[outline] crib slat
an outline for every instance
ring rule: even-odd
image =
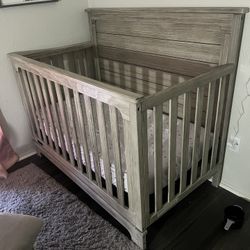
[[[69,120],[70,127],[72,131],[72,136],[73,142],[75,145],[75,150],[77,163],[78,169],[79,170],[82,172],[82,163],[81,158],[80,147],[77,134],[76,131],[75,119],[77,119],[74,117],[74,113],[72,105],[72,101],[70,95],[69,90],[68,88],[64,86],[64,91],[66,103],[66,107]]]
[[[215,88],[215,82],[210,82],[209,84],[208,95],[208,99],[206,115],[205,129],[204,136],[204,142],[202,156],[201,177],[202,176],[207,172],[208,158],[210,143],[210,136],[211,132],[212,118],[214,106]]]
[[[57,61],[56,59],[57,63],[57,66],[62,69],[65,69],[64,60],[63,54],[59,54],[61,55],[57,55],[56,57]]]
[[[221,125],[222,114],[224,103],[225,94],[226,82],[226,77],[224,77],[220,79],[220,81],[218,95],[218,100],[216,110],[216,114],[214,130],[213,141],[212,147],[211,162],[210,169],[214,168],[216,164],[217,158],[219,137],[220,133]]]
[[[45,133],[46,133],[48,138],[49,144],[50,147],[53,148],[53,144],[50,131],[50,128],[45,108],[45,105],[41,91],[41,89],[40,84],[38,80],[38,76],[34,75],[33,77],[34,77],[35,88],[38,95],[38,101],[39,101],[42,112],[42,114],[44,121],[45,129],[46,129]],[[47,134],[46,132],[47,130]]]
[[[200,139],[201,129],[203,110],[204,97],[205,91],[204,93],[204,88],[198,88],[197,91],[196,95],[196,99],[194,119],[194,133],[193,142],[192,161],[192,172],[191,181],[192,183],[196,181],[197,177],[198,170],[198,166],[200,147]]]
[[[162,170],[163,172],[162,163],[162,122],[163,116],[162,118],[163,112],[163,108],[161,104],[160,106],[158,106],[154,107],[153,111],[154,115],[154,162],[154,182],[155,188],[154,186],[155,192],[155,212],[159,211],[162,207]]]
[[[67,117],[66,115],[64,102],[62,94],[61,87],[59,84],[55,83],[55,87],[58,100],[60,116],[62,121],[63,132],[65,136],[66,139],[67,149],[69,156],[70,161],[73,166],[75,165],[73,152],[72,145],[72,141],[70,136],[68,124]],[[59,126],[61,126],[60,123]]]
[[[93,114],[93,110],[90,97],[86,96],[84,96],[85,106],[89,131],[91,143],[93,157],[95,172],[96,180],[99,187],[102,187],[101,177],[101,173],[99,157],[97,146],[96,132],[95,129],[97,124],[95,124]]]
[[[89,72],[88,68],[87,55],[85,49],[83,52],[83,60],[84,74],[85,76],[89,77]]]
[[[83,148],[84,158],[85,158],[86,170],[88,177],[88,178],[92,180],[91,167],[91,162],[89,156],[89,148],[87,142],[86,127],[84,123],[83,112],[82,106],[83,108],[84,106],[85,105],[81,105],[79,93],[76,91],[74,91],[74,99],[76,108],[77,120],[76,126],[78,131],[79,139],[80,142]],[[85,115],[85,112],[84,113]]]
[[[67,54],[69,69],[69,71],[72,72],[76,73],[76,71],[75,58],[73,53],[69,53]]]
[[[201,127],[202,117],[203,103],[204,93],[204,89],[203,87],[201,88],[197,88],[197,93],[196,108],[195,115],[194,134],[193,148],[192,157],[192,166],[191,183],[193,184],[197,179],[198,164],[200,148],[200,137]]]
[[[42,137],[38,122],[36,114],[34,107],[34,105],[32,97],[30,90],[28,81],[27,76],[24,70],[22,68],[21,70],[22,76],[24,83],[24,87],[26,91],[24,92],[26,92],[28,97],[29,107],[30,107],[33,118],[35,124],[37,135],[40,141],[41,140],[42,142]]]
[[[61,127],[61,123],[59,119],[59,116],[57,107],[57,103],[55,98],[55,94],[52,87],[55,83],[52,83],[52,82],[48,80],[48,86],[49,94],[51,102],[52,110],[53,110],[52,115],[53,115],[53,119],[55,122],[55,126],[57,129],[59,140],[61,145],[58,146],[61,146],[62,152],[64,159],[67,159],[66,148],[64,138]]]
[[[80,75],[84,75],[84,71],[83,58],[83,54],[81,49],[80,51],[78,51],[74,53],[75,63],[76,69],[76,73]]]
[[[88,78],[88,71],[89,70],[85,69],[85,63],[87,66],[87,59],[86,50],[83,50],[79,52],[79,61],[81,72],[81,73],[83,76],[87,76]]]
[[[144,178],[145,179],[144,184],[146,186],[142,186],[144,194],[143,197],[143,207],[145,219],[147,222],[148,218],[147,217],[149,213],[149,186],[147,185],[149,177],[149,173],[148,152],[149,143],[148,138],[148,113],[148,111],[141,112],[141,119],[139,116],[139,123],[137,124],[141,130],[141,139],[138,140],[139,144],[143,145],[143,148],[142,148],[140,153],[142,158],[141,159],[143,166],[143,171],[141,171],[141,173],[140,178]],[[129,174],[128,172],[128,176],[129,178]]]
[[[177,124],[177,118],[178,106],[177,108],[178,103],[178,99],[176,97],[172,99],[170,99],[169,104],[169,146],[168,165],[168,202],[172,201],[175,195],[175,182],[176,162],[176,138],[177,128],[176,130]]]
[[[47,140],[45,131],[41,116],[38,103],[37,94],[35,91],[33,79],[32,81],[32,74],[29,72],[27,72],[28,80],[32,94],[33,99],[35,104],[36,109],[36,113],[38,117],[39,129],[41,129],[42,132],[43,142],[47,144]]]
[[[104,110],[103,103],[99,101],[96,101],[97,113],[97,117],[99,129],[100,138],[101,146],[101,153],[104,167],[105,175],[106,187],[108,194],[112,196],[112,188],[111,169],[109,155],[106,128]]]
[[[187,169],[189,161],[188,156],[189,158],[189,141],[190,125],[191,105],[191,101],[190,94],[189,92],[184,94],[184,103],[183,114],[182,135],[181,155],[181,160],[180,179],[180,193],[181,193],[186,189],[187,179]]]
[[[58,139],[55,130],[54,122],[52,117],[51,106],[49,102],[47,89],[46,88],[44,79],[41,76],[40,79],[41,87],[43,95],[45,102],[45,106],[47,107],[47,111],[49,123],[49,128],[50,126],[52,134],[54,141],[53,139],[55,146],[57,154],[58,152],[59,154],[59,150]]]
[[[114,153],[114,161],[116,177],[117,191],[119,203],[123,206],[124,206],[124,192],[123,175],[121,161],[121,154],[119,140],[119,135],[118,122],[117,111],[115,107],[113,106],[109,106],[110,115],[111,131],[111,135],[112,145],[113,145],[112,149]]]

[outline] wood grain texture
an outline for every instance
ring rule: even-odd
[[[159,70],[166,72],[177,73],[175,74],[182,75],[190,76],[192,77],[208,71],[210,67],[214,66],[214,64],[203,63],[190,60],[186,60],[167,56],[152,54],[146,52],[142,52],[123,49],[119,48],[115,48],[110,46],[102,46],[98,45],[98,51],[99,57],[111,60],[139,66]]]
[[[197,177],[198,160],[199,156],[200,148],[200,140],[201,126],[202,114],[203,104],[204,92],[204,88],[198,88],[197,91],[197,96],[196,109],[195,118],[194,129],[193,144],[192,161],[192,165],[191,182],[192,184],[196,181]]]
[[[158,106],[153,109],[154,115],[154,166],[154,179],[155,199],[155,212],[159,211],[161,209],[162,205],[162,177],[163,173],[162,154],[162,132],[163,127],[162,123],[163,115],[163,109],[161,104],[160,106]]]
[[[220,50],[220,46],[217,45],[193,43],[188,42],[184,43],[183,42],[167,40],[150,38],[147,37],[145,38],[129,36],[118,35],[99,33],[97,33],[97,37],[98,45],[107,46],[118,48],[131,50],[159,55],[175,57],[185,59],[189,59],[197,61],[213,63],[218,63],[219,59]]]
[[[159,39],[179,41],[191,42],[195,42],[199,41],[200,43],[219,44],[223,42],[224,37],[221,31],[220,23],[217,24],[217,26],[209,24],[203,24],[195,23],[193,24],[180,22],[176,25],[176,20],[172,22],[160,22],[156,19],[141,19],[139,22],[137,18],[133,20],[130,19],[125,22],[122,20],[116,20],[115,22],[112,20],[103,20],[97,21],[97,32],[100,33],[120,35],[142,37],[159,38]]]
[[[26,97],[27,106],[29,110],[30,114],[32,114],[32,124],[34,121],[35,126],[34,131],[36,131],[35,135],[36,134],[40,140],[41,141],[42,141],[42,137],[38,121],[36,115],[36,113],[33,100],[32,98],[32,94],[30,89],[28,80],[27,75],[27,74],[24,70],[20,70],[20,73],[22,77],[21,80],[23,84],[22,88],[25,94],[26,94],[25,98]]]
[[[203,13],[201,14],[207,13],[212,14],[210,13],[215,13],[216,15],[221,14],[243,14],[249,12],[249,8],[245,7],[170,7],[158,8],[147,7],[143,8],[89,8],[85,10],[93,15],[96,15],[100,13],[107,14],[120,14],[125,13],[123,14],[129,15],[130,13],[134,13],[138,17],[139,15],[145,17],[149,17],[146,15],[154,15],[155,19],[157,17],[156,13],[159,14],[180,13],[186,13],[191,15],[189,16],[193,16],[193,13]],[[158,17],[162,19],[162,16]]]
[[[175,97],[169,100],[169,139],[168,166],[168,203],[169,203],[174,199],[175,193],[175,187],[176,167],[176,148],[177,128],[177,105],[178,101],[176,97]]]
[[[182,136],[181,155],[181,160],[180,179],[180,190],[181,194],[186,188],[187,182],[187,168],[189,160],[189,143],[190,123],[191,108],[190,97],[190,93],[185,93],[184,96],[184,104],[183,111],[184,115],[183,117]]]
[[[111,106],[109,108],[110,116],[111,130],[111,134],[112,148],[114,152],[114,160],[117,185],[117,194],[120,205],[124,205],[124,186],[123,175],[121,158],[122,151],[121,153],[120,142],[120,134],[119,130],[117,109]]]

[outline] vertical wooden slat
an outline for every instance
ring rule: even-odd
[[[82,109],[84,108],[81,104],[79,93],[76,91],[74,91],[74,99],[76,108],[77,120],[76,127],[78,131],[79,141],[83,148],[84,158],[85,158],[86,170],[88,177],[88,178],[92,180],[91,167],[91,163],[89,155],[89,148],[87,142],[86,127],[84,123],[84,119],[83,115],[85,115],[85,110]]]
[[[148,185],[149,179],[149,175],[148,154],[148,114],[146,110],[139,115],[137,116],[138,120],[137,129],[141,130],[141,133],[139,137],[139,143],[138,147],[140,148],[139,154],[141,155],[141,166],[139,165],[135,166],[141,168],[140,172],[141,172],[140,178],[141,178],[140,182],[143,183],[142,188],[143,189],[142,194],[142,201],[143,207],[142,214],[144,222],[145,223],[147,224],[149,219],[149,189]],[[141,143],[142,147],[139,147]]]
[[[89,77],[89,73],[87,59],[87,55],[85,49],[83,52],[83,65],[84,75],[88,77]]]
[[[28,106],[31,111],[32,116],[35,124],[37,136],[38,136],[38,139],[42,141],[42,137],[40,129],[37,118],[36,113],[34,108],[34,104],[28,82],[27,76],[24,70],[21,69],[22,78],[24,82],[24,86],[23,87],[27,95],[28,99]]]
[[[73,53],[68,53],[67,56],[68,60],[69,70],[71,72],[76,73],[76,71],[75,58]]]
[[[206,114],[205,128],[204,137],[204,142],[202,156],[201,177],[202,176],[207,172],[208,158],[210,144],[211,128],[213,115],[215,92],[215,87],[216,82],[211,82],[209,83],[208,96],[208,100]]]
[[[154,107],[153,111],[154,115],[154,174],[155,204],[155,212],[159,211],[161,209],[162,205],[162,174],[163,170],[162,163],[162,127],[163,129],[162,122],[163,108],[161,104],[160,106],[158,106]]]
[[[220,81],[218,95],[218,99],[216,111],[216,115],[215,122],[213,139],[212,148],[211,160],[210,169],[214,168],[216,164],[219,139],[220,131],[222,120],[222,114],[224,103],[225,91],[227,79],[227,77],[222,77],[224,78],[220,78]]]
[[[55,127],[57,128],[58,135],[61,146],[62,152],[64,159],[67,159],[67,156],[65,143],[64,138],[61,127],[61,123],[59,119],[58,109],[57,108],[57,104],[54,91],[52,87],[55,83],[53,83],[50,81],[48,81],[48,86],[49,94],[51,102],[51,104],[53,112],[52,112],[55,123]]]
[[[57,62],[56,63],[59,68],[64,69],[65,69],[64,61],[64,57],[63,54],[59,54],[61,55],[57,55],[56,57],[57,61],[56,59]]]
[[[168,202],[172,201],[175,195],[175,182],[176,162],[176,138],[177,128],[176,130],[177,124],[177,119],[178,105],[178,101],[177,97],[176,97],[169,100],[169,145],[168,166]]]
[[[94,164],[96,180],[99,187],[102,187],[101,178],[101,173],[99,157],[97,146],[96,129],[95,129],[97,124],[95,124],[93,114],[93,110],[90,97],[86,96],[84,96],[85,106],[86,113],[89,131],[91,143],[92,152]]]
[[[67,116],[66,115],[64,102],[62,94],[61,87],[59,84],[55,83],[55,87],[58,100],[60,116],[62,121],[63,132],[65,136],[66,140],[66,143],[68,147],[67,149],[68,151],[70,161],[73,166],[75,165],[73,151],[72,146],[72,142],[71,137],[69,131]]]
[[[79,170],[82,172],[83,171],[81,157],[80,147],[77,134],[76,132],[76,128],[75,121],[76,117],[74,117],[74,113],[72,105],[72,101],[70,95],[69,90],[68,88],[64,86],[64,90],[66,103],[67,111],[70,127],[72,131],[72,136],[73,142],[75,145],[75,150],[77,163],[78,169]]]
[[[109,106],[110,116],[111,130],[111,134],[112,148],[114,155],[114,161],[116,177],[117,190],[117,194],[119,203],[123,206],[124,204],[124,191],[123,174],[121,160],[121,154],[119,140],[120,139],[119,137],[118,120],[117,111],[115,107],[113,106]]]
[[[49,101],[47,88],[46,87],[44,79],[41,77],[40,76],[40,80],[42,92],[45,101],[45,105],[47,109],[48,118],[49,122],[49,126],[51,129],[52,134],[54,143],[55,144],[56,152],[59,153],[59,149],[58,140],[54,124],[53,117],[51,109],[51,105]]]
[[[181,154],[181,158],[180,177],[180,193],[181,193],[186,189],[187,181],[187,170],[189,162],[189,140],[190,126],[191,106],[191,93],[189,92],[184,94],[184,101],[183,114],[182,133],[182,137]]]
[[[198,163],[199,159],[200,145],[200,136],[202,119],[203,105],[204,93],[204,89],[203,87],[201,88],[197,88],[197,92],[196,107],[195,115],[194,134],[193,144],[192,161],[192,166],[191,181],[192,185],[197,179]]]
[[[96,78],[97,80],[101,80],[100,64],[99,61],[97,45],[96,28],[96,20],[92,19],[94,20],[91,20],[91,31],[92,41],[94,45],[94,62],[95,66]]]
[[[106,128],[105,118],[104,111],[103,103],[99,101],[96,101],[97,115],[98,124],[99,128],[100,135],[101,151],[102,158],[104,167],[105,175],[106,187],[108,194],[112,196],[112,188],[111,169],[109,155]]]
[[[83,51],[81,50],[74,53],[75,62],[76,70],[76,72],[77,74],[85,76],[83,75],[85,75],[84,72],[83,55]]]
[[[32,81],[32,74],[29,72],[27,72],[28,80],[32,94],[32,95],[34,102],[36,110],[35,111],[38,117],[38,123],[40,123],[39,128],[42,132],[43,142],[47,144],[47,139],[43,123],[40,112],[38,103],[37,94],[35,91],[33,79]]]
[[[47,108],[49,108],[45,106],[44,100],[42,95],[41,90],[40,84],[38,80],[38,76],[34,75],[33,75],[35,87],[36,93],[37,91],[38,99],[42,112],[43,120],[47,134],[48,139],[50,148],[53,148],[53,144],[51,136],[49,122],[48,123],[47,112],[46,113]],[[45,111],[45,107],[46,109]]]

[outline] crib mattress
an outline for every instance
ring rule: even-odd
[[[150,109],[148,112],[148,155],[149,177],[149,187],[150,193],[154,193],[154,132],[153,113]],[[169,121],[169,116],[163,113],[163,141],[162,145],[163,157],[163,183],[162,181],[163,187],[166,187],[168,182],[168,155],[169,127],[168,125]],[[177,126],[176,149],[176,179],[179,178],[181,162],[181,154],[182,132],[182,119],[177,119]],[[187,169],[191,169],[192,155],[193,144],[194,130],[194,124],[190,122],[189,145],[188,156],[189,159]],[[110,164],[112,184],[116,186],[116,174],[114,160],[110,159],[111,163]],[[204,133],[204,128],[201,128],[200,139],[200,143],[198,159],[201,160],[202,154],[203,143]],[[126,168],[123,167],[123,171],[124,189],[126,192],[128,191],[127,174]],[[102,158],[100,153],[99,167],[101,168],[101,175],[105,180],[105,175],[104,166]],[[92,171],[95,172],[96,167],[94,163],[93,155],[92,151],[89,151],[91,166]],[[80,149],[82,161],[83,164],[86,165],[86,161],[84,155],[83,147],[80,144]],[[72,147],[75,159],[77,159],[76,151],[76,147],[74,142],[72,139]],[[126,166],[124,154],[121,155],[122,166]],[[56,129],[56,133],[58,140],[60,148],[61,146],[57,127]],[[66,142],[66,138],[65,134],[63,135],[64,139],[67,152],[68,151],[68,147]],[[54,141],[53,135],[50,127],[50,132],[52,140]],[[124,148],[123,142],[121,146],[121,151],[123,152]],[[109,130],[107,130],[107,136],[111,136]],[[45,129],[46,136],[49,132]],[[211,144],[212,134],[210,140],[210,146]]]

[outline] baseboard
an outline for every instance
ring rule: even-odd
[[[244,194],[239,191],[238,191],[233,187],[227,183],[223,182],[221,182],[220,187],[221,187],[226,190],[246,200],[250,202],[250,198],[249,194]]]

